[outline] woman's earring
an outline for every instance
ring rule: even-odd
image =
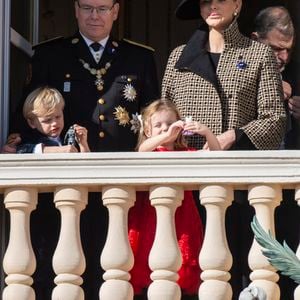
[[[238,14],[238,12],[236,10],[233,15],[234,15],[235,18]]]

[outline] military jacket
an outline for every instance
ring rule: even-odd
[[[77,33],[72,37],[51,42],[36,47],[32,62],[32,79],[29,87],[30,91],[39,86],[46,85],[56,88],[62,93],[66,103],[64,113],[66,129],[75,123],[88,128],[88,140],[91,151],[133,151],[136,144],[138,132],[136,116],[147,103],[157,98],[159,94],[153,51],[126,41],[115,41],[110,37],[98,64],[97,64],[81,35]]]
[[[206,125],[217,135],[231,129],[237,129],[243,131],[256,149],[278,149],[285,130],[285,111],[283,103],[283,94],[280,76],[272,50],[267,46],[249,39],[240,34],[235,20],[224,32],[225,47],[220,57],[216,70],[214,70],[205,46],[208,39],[208,31],[201,28],[197,30],[188,43],[173,50],[169,58],[162,85],[162,96],[175,102],[183,116],[192,116],[193,120],[198,121]],[[199,136],[192,136],[189,140],[189,145],[198,149],[202,148],[205,140]]]

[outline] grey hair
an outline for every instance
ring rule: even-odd
[[[270,31],[276,29],[281,33],[289,37],[294,37],[294,28],[292,20],[290,15],[288,11],[285,7],[281,6],[272,6],[264,9],[259,12],[254,21],[255,31],[260,39],[265,39]]]

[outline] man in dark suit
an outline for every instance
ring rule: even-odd
[[[298,128],[297,124],[300,122],[300,96],[296,96],[296,88],[293,84],[293,81],[285,70],[286,67],[289,62],[295,41],[295,36],[293,23],[290,15],[287,9],[281,6],[272,6],[261,10],[255,19],[254,26],[255,24],[255,30],[252,34],[252,38],[270,46],[274,52],[278,65],[279,69],[282,74],[282,80],[284,95],[288,118],[287,130],[284,142],[281,148],[284,149],[296,149],[297,134]]]
[[[73,37],[58,39],[40,44],[35,47],[35,53],[32,59],[32,80],[27,88],[28,92],[42,85],[47,85],[57,88],[62,94],[66,102],[66,106],[64,111],[66,128],[72,124],[76,123],[88,128],[89,144],[92,151],[133,151],[136,144],[137,136],[137,115],[142,107],[159,96],[157,77],[153,54],[153,50],[148,47],[139,45],[127,40],[117,41],[110,36],[111,31],[114,21],[118,18],[119,4],[116,0],[77,0],[75,4],[75,12],[79,29]],[[22,128],[14,128],[17,133]]]
[[[286,135],[281,147],[283,149],[299,149],[297,142],[299,134],[300,108],[300,96],[295,96],[296,87],[293,85],[293,81],[285,70],[286,65],[289,63],[295,37],[293,23],[290,15],[287,9],[281,6],[268,7],[260,11],[255,20],[255,32],[252,33],[252,37],[257,40],[270,46],[273,50],[277,60],[278,66],[282,75],[282,81],[285,101],[288,119]],[[295,199],[295,190],[284,190],[281,205],[275,210],[275,220],[276,238],[282,243],[284,239],[295,252],[299,244],[300,228],[299,224],[300,214],[300,210]],[[292,299],[296,285],[292,280],[285,276],[280,276],[279,284],[281,291],[282,299]]]
[[[32,77],[26,91],[28,93],[39,86],[48,85],[59,90],[65,99],[65,129],[75,123],[88,128],[88,141],[91,151],[134,151],[138,134],[138,123],[137,116],[143,106],[159,96],[157,77],[152,49],[126,40],[118,41],[111,37],[111,32],[114,21],[118,19],[119,3],[115,0],[79,0],[74,2],[79,31],[72,37],[58,39],[40,44],[35,47],[35,53],[32,59]],[[56,246],[59,232],[59,217],[55,209],[51,195],[48,199],[39,202],[39,207],[32,214],[31,223],[32,241],[37,257],[38,266],[34,278],[37,299],[49,299],[53,288],[53,273],[51,265],[51,259]],[[81,236],[87,264],[84,281],[85,298],[91,300],[97,299],[101,280],[100,263],[100,255],[105,241],[107,225],[107,212],[100,200],[100,195],[96,193],[89,196],[89,202],[81,217]],[[16,135],[10,138],[11,144],[5,146],[7,152],[14,151],[15,144],[21,141]],[[10,132],[21,132],[23,126],[14,129]]]

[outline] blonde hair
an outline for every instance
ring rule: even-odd
[[[178,120],[182,119],[181,118],[180,114],[175,104],[171,101],[167,99],[158,99],[153,102],[142,110],[142,124],[138,139],[136,150],[138,150],[139,146],[147,139],[148,139],[147,135],[145,133],[151,126],[151,118],[154,113],[162,111],[171,111],[175,113],[177,121]],[[174,149],[177,150],[187,147],[187,145],[181,133],[177,138],[174,143]]]
[[[36,89],[30,93],[27,97],[23,106],[23,116],[27,119],[32,119],[37,116],[46,116],[51,114],[58,107],[64,108],[65,102],[61,94],[58,90],[45,86],[47,87],[41,87]]]

